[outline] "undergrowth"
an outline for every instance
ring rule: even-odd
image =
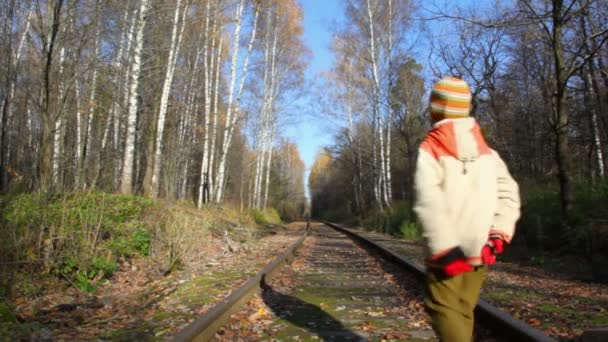
[[[231,232],[229,227],[254,226],[254,221],[250,216],[231,209],[207,208],[200,210],[188,202],[174,203],[153,200],[138,196],[109,194],[98,191],[63,194],[22,194],[0,198],[0,222],[3,228],[0,232],[0,298],[10,296],[18,285],[15,280],[17,274],[30,274],[38,276],[54,276],[83,291],[94,292],[100,281],[111,278],[123,262],[133,258],[149,258],[151,263],[156,266],[159,272],[166,274],[190,262],[195,248],[212,240],[213,234],[223,234]],[[276,210],[269,210],[260,215],[265,223],[280,223]],[[21,286],[22,293],[28,286]]]
[[[261,224],[280,224],[282,221],[279,212],[273,208],[269,208],[263,211],[256,209],[252,209],[251,213],[256,223]]]
[[[579,263],[588,265],[596,281],[608,282],[608,272],[605,265],[608,261],[608,256],[605,252],[608,247],[608,188],[608,182],[593,184],[575,184],[573,191],[574,199],[571,221],[565,225],[562,218],[558,191],[557,187],[546,186],[527,189],[522,202],[522,215],[518,223],[514,243],[523,247],[529,252],[530,261],[541,265],[554,256],[579,255]]]
[[[109,195],[102,192],[92,192],[48,195],[38,193],[32,194],[22,194],[6,199],[2,209],[2,218],[4,228],[0,233],[3,261],[12,263],[22,268],[31,268],[39,270],[43,273],[52,273],[67,280],[82,290],[90,292],[95,290],[94,281],[104,278],[109,278],[118,268],[117,262],[119,257],[148,255],[151,235],[141,221],[141,213],[147,207],[152,205],[152,201],[141,197],[122,195]]]

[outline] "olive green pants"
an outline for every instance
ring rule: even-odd
[[[440,277],[432,272],[427,272],[427,283],[425,303],[426,309],[431,316],[432,326],[436,334],[440,341],[449,342],[468,342],[472,341],[474,322],[474,310],[479,298],[481,286],[487,275],[487,266],[477,267],[473,272],[464,273],[454,277],[448,278]]]

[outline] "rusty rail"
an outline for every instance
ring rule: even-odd
[[[184,329],[175,337],[174,341],[208,341],[215,335],[216,331],[228,321],[231,315],[243,306],[256,291],[260,289],[262,281],[269,281],[286,264],[291,262],[297,249],[302,245],[309,232],[308,228],[300,239],[286,251],[277,257],[273,262],[269,264],[260,272],[251,278],[244,284],[219,303],[198,318]]]

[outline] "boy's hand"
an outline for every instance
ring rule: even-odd
[[[493,234],[489,236],[488,242],[482,247],[481,255],[483,264],[491,265],[496,263],[496,255],[502,254],[507,243],[503,239],[501,235],[495,235]]]
[[[452,277],[463,273],[473,271],[473,266],[467,262],[464,254],[460,247],[455,247],[447,252],[431,258],[428,262],[428,266],[435,269],[440,270],[445,276]]]
[[[482,263],[486,265],[492,265],[496,263],[496,255],[493,250],[492,247],[491,248],[487,242],[482,249],[481,253]]]
[[[501,236],[493,235],[491,235],[489,239],[487,244],[493,251],[495,255],[501,254],[504,252],[504,248],[506,243],[502,238]]]

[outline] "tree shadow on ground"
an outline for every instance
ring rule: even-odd
[[[276,291],[262,279],[261,285],[263,290],[262,295],[263,300],[276,316],[310,332],[317,335],[322,341],[365,341],[364,337],[348,329],[339,321],[316,305],[301,300],[295,297],[284,294]]]

